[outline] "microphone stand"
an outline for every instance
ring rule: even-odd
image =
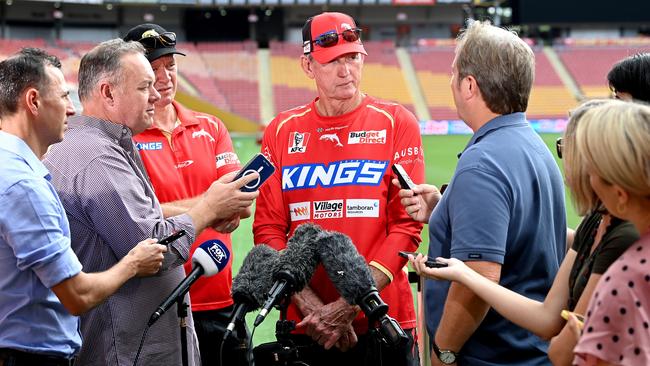
[[[188,356],[187,339],[186,327],[187,329],[187,320],[188,312],[187,310],[189,306],[184,300],[184,294],[181,294],[177,299],[177,314],[179,318],[180,336],[181,342],[181,346],[182,366],[189,366]]]

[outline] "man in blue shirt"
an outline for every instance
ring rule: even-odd
[[[27,48],[0,63],[0,117],[2,124],[0,135],[0,208],[0,274],[0,365],[69,365],[81,346],[78,315],[102,302],[130,278],[155,274],[160,268],[166,247],[150,239],[140,242],[123,260],[104,272],[86,274],[71,248],[69,226],[65,212],[50,181],[50,174],[40,160],[50,145],[62,140],[67,118],[75,113],[58,59],[40,50]]]
[[[429,223],[430,236],[429,257],[455,257],[484,276],[526,297],[542,301],[550,288],[564,253],[566,233],[566,221],[561,174],[547,147],[527,122],[525,114],[534,76],[534,55],[531,49],[512,32],[480,22],[474,22],[460,35],[452,68],[451,89],[459,116],[475,133],[460,156],[456,170],[444,195],[433,186],[421,185],[412,191],[401,190],[402,202],[413,219]],[[432,364],[489,365],[538,365],[549,364],[546,354],[547,344],[536,336],[504,319],[469,289],[458,283],[427,281],[425,289],[427,327],[432,339]]]

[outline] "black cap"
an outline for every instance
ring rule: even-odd
[[[146,23],[134,27],[130,29],[124,38],[125,41],[139,41],[144,38],[142,37],[147,35],[155,37],[168,32],[162,27],[156,24]],[[175,37],[173,44],[166,44],[163,42],[155,42],[154,48],[150,48],[145,45],[147,59],[151,62],[167,54],[179,54],[184,56],[186,55],[175,48]]]

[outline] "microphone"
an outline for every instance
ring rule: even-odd
[[[390,345],[398,346],[409,339],[397,321],[387,315],[388,306],[381,298],[375,286],[374,280],[364,258],[359,253],[349,237],[339,232],[332,232],[321,239],[318,251],[321,262],[328,276],[339,293],[348,303],[360,306],[370,323],[379,322],[378,330],[380,336],[384,342]]]
[[[237,323],[244,321],[245,314],[262,306],[265,300],[265,296],[273,284],[272,274],[271,270],[277,261],[279,256],[279,252],[264,244],[254,246],[244,259],[241,267],[238,273],[233,280],[231,292],[235,305],[230,322],[227,327],[223,339],[225,340],[230,336]]]
[[[287,247],[280,255],[273,269],[273,284],[267,295],[267,299],[264,303],[260,312],[254,322],[255,328],[262,323],[272,307],[278,304],[286,297],[293,293],[300,291],[309,282],[318,263],[319,263],[317,253],[318,238],[323,234],[323,230],[317,225],[306,223],[297,227],[293,236],[287,241]]]
[[[158,307],[150,317],[148,324],[150,326],[160,318],[176,301],[179,297],[184,295],[198,278],[203,275],[207,277],[213,276],[225,268],[230,259],[230,253],[225,244],[219,240],[210,240],[201,244],[195,251],[192,257],[192,271],[187,276]]]

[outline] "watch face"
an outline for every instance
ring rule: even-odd
[[[446,364],[453,364],[455,361],[456,363],[456,357],[452,352],[446,351],[441,351],[439,358],[440,360],[441,361]]]

